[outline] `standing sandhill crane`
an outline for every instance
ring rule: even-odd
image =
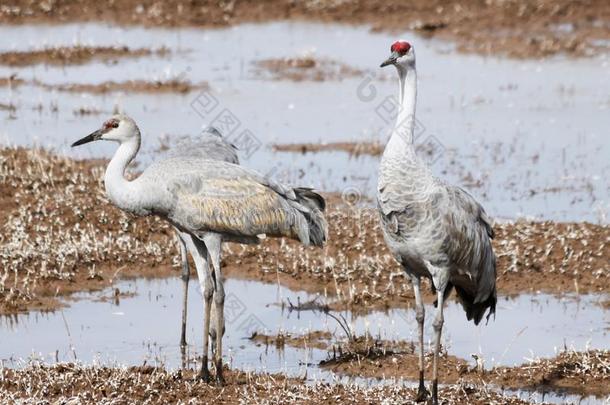
[[[119,208],[139,216],[156,215],[168,221],[186,236],[186,246],[194,259],[200,284],[204,294],[203,362],[199,377],[206,381],[210,380],[208,365],[208,341],[211,306],[214,299],[217,337],[214,358],[217,384],[223,384],[222,361],[222,334],[224,323],[224,291],[221,268],[221,245],[223,241],[242,243],[258,243],[264,236],[287,237],[298,240],[305,245],[322,246],[326,241],[328,229],[324,216],[325,202],[321,196],[307,188],[290,188],[274,182],[255,172],[230,163],[196,157],[175,157],[153,163],[135,180],[129,181],[124,176],[126,168],[135,157],[140,147],[141,139],[140,132],[134,120],[125,115],[115,115],[103,123],[101,128],[74,143],[72,147],[98,140],[118,141],[119,146],[107,167],[104,178],[106,193],[109,199]],[[208,269],[208,261],[213,269]]]
[[[203,132],[202,137],[195,142],[189,142],[184,145],[179,145],[169,153],[169,157],[183,157],[209,159],[227,162],[239,165],[239,160],[235,146],[225,140],[217,129],[213,127],[208,127]],[[188,297],[188,287],[190,276],[190,271],[188,261],[188,244],[190,239],[190,235],[175,228],[176,233],[180,248],[182,268],[183,292],[183,298],[180,346],[184,355],[184,351],[187,345],[186,340],[186,332]],[[216,327],[211,327],[212,348],[216,338]],[[224,333],[224,327],[221,332]]]
[[[436,293],[436,314],[433,326],[435,334],[432,391],[432,403],[438,404],[438,358],[443,320],[443,303],[454,287],[469,320],[479,323],[489,307],[488,317],[495,312],[496,300],[496,261],[491,242],[494,235],[490,220],[481,205],[463,189],[449,185],[434,176],[426,165],[418,159],[413,143],[417,84],[414,48],[407,42],[400,40],[391,45],[391,55],[380,67],[394,65],[398,71],[400,88],[398,116],[395,127],[385,148],[380,165],[377,197],[384,237],[390,250],[410,278],[413,285],[416,305],[416,318],[419,328],[419,387],[416,399],[420,403],[428,397],[424,384],[424,362],[423,341],[424,309],[420,289],[420,277],[429,278]]]

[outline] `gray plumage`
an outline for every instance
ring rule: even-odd
[[[235,164],[217,160],[212,158],[232,159],[234,151],[221,143],[215,145],[213,149],[190,151],[188,156],[176,156],[153,163],[135,180],[130,181],[125,178],[125,170],[137,154],[141,143],[140,131],[132,119],[124,115],[115,115],[104,123],[100,129],[71,145],[76,146],[102,139],[120,143],[105,172],[104,181],[107,197],[119,208],[137,215],[156,215],[170,222],[177,229],[181,242],[181,254],[184,267],[187,252],[193,256],[205,302],[203,344],[204,350],[200,378],[209,380],[208,361],[208,344],[213,300],[215,331],[224,331],[224,303],[225,297],[221,265],[221,242],[257,243],[265,236],[287,237],[298,240],[307,245],[322,246],[327,239],[328,229],[323,212],[325,208],[324,199],[310,189],[288,187]],[[216,338],[214,351],[217,381],[222,384],[222,333]],[[182,272],[189,273],[186,265]],[[212,131],[211,136],[218,137]]]
[[[325,242],[326,224],[322,220],[323,199],[308,189],[286,187],[251,170],[225,162],[196,158],[180,158],[176,157],[154,163],[137,179],[149,189],[154,198],[143,202],[137,208],[165,217],[180,230],[185,230],[197,236],[207,232],[220,233],[226,241],[242,240],[254,243],[258,242],[258,235],[277,236],[284,236],[299,240],[306,245],[312,244],[318,246]]]
[[[194,157],[222,161],[239,165],[239,160],[236,147],[225,139],[217,128],[210,126],[203,130],[200,136],[194,139],[187,138],[179,140],[168,152],[167,157],[171,158],[180,157]]]
[[[434,322],[434,353],[432,395],[432,404],[438,404],[438,367],[441,331],[444,321],[442,305],[454,287],[468,319],[478,324],[486,312],[495,313],[496,301],[496,261],[491,242],[494,235],[490,220],[481,205],[463,189],[449,185],[434,176],[429,169],[416,155],[413,143],[414,136],[417,83],[414,49],[407,41],[396,41],[391,48],[391,55],[381,66],[395,65],[399,75],[399,108],[395,127],[382,156],[379,171],[377,197],[383,234],[390,251],[410,278],[413,285],[419,334],[419,386],[416,401],[424,401],[428,394],[424,384],[424,372],[423,331],[425,312],[420,287],[421,277],[428,278],[432,283],[436,296],[436,314]]]
[[[441,288],[446,281],[445,299],[454,287],[469,319],[478,324],[488,308],[490,315],[495,312],[496,296],[495,282],[496,278],[496,261],[491,242],[494,235],[490,220],[483,208],[471,195],[461,188],[449,185],[433,176],[415,155],[407,156],[401,161],[381,160],[378,200],[384,237],[393,255],[408,273],[430,278],[436,288],[434,277]]]
[[[170,150],[166,156],[170,158],[195,158],[216,160],[239,165],[239,160],[236,147],[225,139],[222,135],[219,130],[211,125],[203,130],[201,134],[198,138],[194,139],[187,138],[179,140]],[[181,257],[183,288],[182,314],[180,346],[184,356],[187,344],[186,339],[186,335],[188,296],[188,288],[190,277],[190,272],[188,260],[188,249],[190,234],[175,228],[176,235],[178,239]],[[214,347],[217,334],[214,320],[212,317],[210,329],[211,346]],[[215,313],[213,301],[212,303],[212,314]],[[223,326],[221,335],[225,334]]]

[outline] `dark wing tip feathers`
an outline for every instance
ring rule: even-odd
[[[293,190],[297,198],[298,202],[308,208],[311,212],[302,212],[306,219],[309,229],[309,243],[315,246],[323,246],[327,239],[328,230],[328,226],[323,214],[326,207],[326,203],[323,197],[309,188],[294,188]]]
[[[305,198],[311,201],[315,201],[316,206],[320,211],[324,212],[326,208],[326,202],[324,198],[318,193],[314,192],[312,188],[300,187],[296,187],[298,188],[294,188],[294,192],[298,197]]]

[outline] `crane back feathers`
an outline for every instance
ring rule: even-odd
[[[254,238],[262,234],[279,237],[284,236],[298,240],[307,245],[312,244],[320,247],[327,239],[328,228],[323,212],[325,206],[324,199],[310,189],[285,187],[248,170],[221,162],[205,161],[197,161],[194,170],[185,170],[168,184],[168,194],[173,201],[167,209],[167,217],[179,228],[196,234],[208,232],[216,232],[232,238]],[[181,160],[179,164],[188,167],[189,161]]]

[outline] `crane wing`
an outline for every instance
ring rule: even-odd
[[[441,218],[442,234],[444,238],[441,247],[449,260],[451,268],[459,270],[453,273],[451,280],[467,311],[468,316],[474,318],[477,324],[487,308],[491,308],[490,313],[495,312],[496,292],[496,259],[491,242],[494,234],[490,219],[483,208],[469,193],[458,187],[447,186],[447,197]]]
[[[214,232],[232,236],[251,238],[263,234],[271,236],[284,236],[300,240],[304,243],[322,244],[326,237],[326,224],[323,218],[324,200],[311,190],[285,187],[257,173],[233,164],[209,160],[177,158],[160,162],[149,168],[143,175],[149,181],[163,182],[164,194],[166,198],[162,208],[156,212],[167,217],[175,226],[194,234]]]

